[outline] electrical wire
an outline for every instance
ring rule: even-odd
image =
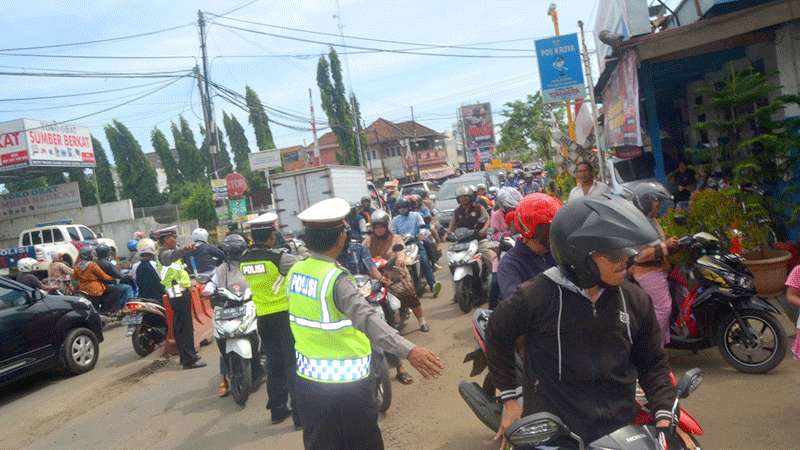
[[[73,97],[80,97],[108,93],[116,92],[154,85],[162,83],[162,81],[155,81],[132,86],[104,90],[58,95],[51,96],[27,97],[0,99],[0,102],[10,102],[34,100],[46,100]]]
[[[15,53],[5,52],[0,52],[0,56],[26,57],[45,58],[77,59],[122,60],[159,60],[182,59],[195,59],[195,56],[183,55],[165,55],[143,56],[126,56],[104,55],[74,55],[52,54]]]
[[[109,42],[114,42],[159,34],[194,25],[194,22],[184,24],[175,26],[152,31],[134,34],[101,39],[85,41],[57,44],[12,48],[4,48],[0,49],[0,52],[6,52],[21,51],[57,48],[80,46]]]
[[[0,76],[19,76],[42,77],[73,78],[180,78],[184,77],[187,70],[155,72],[99,72],[77,71],[62,70],[61,72],[22,72],[0,71]],[[22,68],[28,70],[37,70],[44,71],[50,69],[32,68]]]

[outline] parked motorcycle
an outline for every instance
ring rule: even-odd
[[[128,326],[126,336],[130,337],[134,350],[139,356],[144,357],[153,352],[156,346],[166,340],[168,329],[165,309],[158,300],[142,298],[132,298],[127,303],[123,311],[124,315],[121,323]]]
[[[373,344],[373,348],[370,371],[370,376],[373,380],[375,402],[379,412],[385,413],[389,409],[392,399],[392,391],[390,375],[384,352]],[[390,299],[390,295],[380,281],[372,279],[366,275],[355,275],[356,284],[361,294],[375,310],[381,319],[386,320],[385,310],[387,307],[395,311],[400,308],[399,301],[395,297],[393,302]]]
[[[485,267],[479,251],[479,237],[476,231],[465,228],[457,228],[454,233],[448,236],[448,241],[452,242],[447,251],[448,264],[455,284],[455,300],[464,313],[469,312],[473,307],[482,303],[482,299],[488,298],[489,290],[489,275],[491,271],[489,267]]]
[[[422,296],[425,289],[425,281],[422,275],[419,257],[419,244],[416,236],[404,235],[403,239],[405,246],[405,256],[404,261],[410,273],[418,296]]]
[[[702,232],[679,240],[679,245],[689,250],[694,263],[686,278],[676,266],[670,276],[673,305],[669,348],[695,351],[717,346],[726,362],[739,371],[747,373],[766,373],[778,366],[785,356],[787,346],[784,330],[777,317],[781,313],[764,299],[756,295],[752,275],[739,255],[722,252],[719,240],[711,234]]]
[[[458,388],[461,396],[468,406],[484,425],[496,432],[499,427],[502,415],[502,401],[496,394],[496,388],[491,377],[491,372],[487,372],[481,385],[475,382],[462,381]],[[470,377],[478,376],[488,368],[486,356],[486,329],[492,310],[478,309],[473,313],[472,328],[472,333],[477,345],[476,350],[467,354],[463,363],[473,362]],[[637,413],[633,425],[653,425],[655,421],[648,407],[648,402],[644,393],[641,389],[637,389],[636,399],[637,407]],[[680,419],[678,424],[683,431],[693,436],[703,435],[704,431],[693,417],[680,407]],[[523,384],[524,370],[523,360],[520,352],[515,352],[515,371],[519,386]],[[676,385],[676,379],[671,375],[672,384]]]
[[[514,450],[554,448],[550,446],[556,441],[565,439],[574,441],[579,449],[659,450],[666,449],[666,445],[660,439],[659,433],[654,426],[637,424],[628,425],[612,432],[592,442],[587,446],[582,438],[569,430],[560,418],[550,413],[537,413],[519,419],[506,430],[505,436]],[[699,387],[703,379],[703,372],[696,368],[688,371],[682,376],[676,387],[676,396],[673,406],[673,417],[676,417],[679,406],[679,400],[686,398]],[[674,418],[668,432],[675,436],[678,423]],[[681,439],[675,439],[682,442],[678,450],[687,448]]]
[[[246,402],[251,392],[257,388],[258,382],[264,374],[259,355],[260,342],[257,330],[256,313],[255,308],[249,288],[242,292],[233,292],[225,288],[219,288],[212,296],[212,304],[214,308],[214,335],[217,340],[223,340],[225,351],[224,357],[227,365],[230,391],[236,403],[243,406]]]

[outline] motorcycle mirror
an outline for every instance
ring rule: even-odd
[[[704,377],[703,371],[699,368],[694,368],[687,371],[680,379],[677,385],[676,392],[677,398],[684,399],[697,389],[702,382]]]
[[[540,446],[549,443],[562,436],[571,434],[566,426],[559,417],[549,413],[538,413],[521,418],[513,423],[506,431],[506,437],[511,444],[515,447],[526,448]]]
[[[687,220],[686,216],[682,215],[675,215],[673,219],[674,223],[677,225],[682,226],[686,226],[687,224]]]
[[[399,244],[395,244],[392,248],[392,251],[396,252],[400,252],[400,251],[404,250],[405,247],[403,245]]]
[[[195,277],[195,278],[198,283],[205,284],[209,282],[210,280],[210,276],[206,274],[197,274]]]

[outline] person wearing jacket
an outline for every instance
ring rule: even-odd
[[[105,273],[113,278],[113,282],[109,284],[121,292],[119,299],[119,305],[120,309],[125,307],[130,298],[134,297],[134,291],[132,286],[121,282],[124,277],[117,270],[115,265],[112,261],[110,248],[102,243],[95,249],[96,255],[96,262]]]
[[[155,260],[156,254],[156,246],[154,241],[150,239],[141,239],[137,245],[139,260],[131,267],[131,273],[138,289],[138,297],[159,301],[157,302],[161,305],[163,296],[166,292],[164,286],[162,285],[157,264]]]
[[[112,285],[105,284],[114,281],[113,277],[105,273],[101,267],[93,260],[95,256],[94,249],[95,248],[85,245],[79,250],[79,259],[73,271],[73,279],[77,281],[78,285],[78,290],[85,292],[100,310],[106,313],[113,313],[118,311],[119,301],[121,291]]]
[[[195,246],[193,251],[189,253],[183,258],[188,270],[192,274],[210,274],[223,262],[225,257],[222,250],[215,246],[208,243],[209,234],[207,230],[203,228],[198,228],[192,231],[191,239]]]
[[[658,235],[643,214],[623,198],[602,197],[574,199],[557,213],[550,227],[550,247],[557,266],[522,284],[510,298],[500,304],[489,320],[487,332],[487,358],[493,381],[500,391],[504,405],[501,423],[496,439],[515,421],[524,415],[545,411],[559,416],[572,431],[589,442],[631,423],[636,413],[635,393],[638,380],[645,392],[659,432],[670,441],[677,439],[669,431],[674,394],[666,355],[661,347],[660,331],[650,300],[642,290],[625,279],[628,265],[640,247],[658,242]],[[515,378],[515,343],[519,337],[524,337],[524,375],[522,381]],[[516,400],[524,396],[524,409]]]

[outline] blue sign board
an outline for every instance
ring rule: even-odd
[[[585,97],[585,90],[583,68],[577,34],[573,33],[534,41],[537,57],[543,98],[546,103],[555,103]]]

